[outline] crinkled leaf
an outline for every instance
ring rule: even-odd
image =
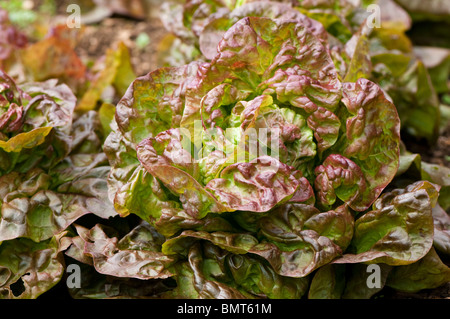
[[[77,226],[78,233],[84,242],[84,253],[92,257],[92,261],[94,266],[99,273],[119,277],[125,277],[143,279],[167,278],[173,275],[167,268],[175,261],[172,257],[163,254],[159,251],[162,239],[161,235],[152,230],[151,226],[146,225],[140,226],[125,237],[119,241],[117,237],[109,237],[99,224],[90,230],[81,226]]]
[[[248,255],[228,254],[226,261],[234,282],[250,293],[257,296],[266,297],[272,299],[299,299],[304,295],[307,289],[309,281],[309,277],[297,278],[293,278],[282,276],[276,273],[268,263],[253,256]]]
[[[44,241],[37,243],[27,239],[17,239],[3,242],[0,246],[0,298],[5,299],[34,299],[54,286],[59,282],[63,275],[64,271],[64,267],[59,255],[60,251],[66,249],[60,243],[60,235]],[[22,282],[24,289],[23,291],[15,291],[11,285],[17,282]]]
[[[82,191],[88,193],[87,189],[79,190],[77,193],[70,189],[65,193],[61,193],[50,189],[51,183],[51,177],[39,169],[34,169],[25,174],[21,174],[14,172],[0,177],[1,193],[1,202],[0,240],[8,240],[20,237],[27,237],[37,242],[51,237],[66,229],[70,224],[80,217],[91,212],[95,212],[101,215],[105,215],[105,206],[103,202],[90,194],[90,196],[84,195]]]
[[[90,111],[81,116],[74,122],[71,133],[72,141],[72,149],[70,155],[66,157],[48,172],[52,177],[52,186],[58,193],[65,194],[79,195],[87,198],[87,207],[90,212],[104,218],[108,218],[117,214],[114,209],[112,202],[108,199],[108,189],[107,180],[110,172],[110,168],[107,157],[103,152],[99,152],[102,144],[102,135],[98,112]]]
[[[313,130],[315,139],[317,142],[317,147],[319,155],[320,156],[328,149],[334,145],[338,139],[341,124],[339,118],[332,112],[322,107],[318,107],[307,119],[308,126]]]
[[[176,254],[186,255],[190,246],[199,240],[207,240],[225,250],[238,254],[245,254],[255,246],[259,241],[251,235],[242,233],[214,232],[210,233],[203,231],[195,231],[187,230],[182,232],[179,236],[168,239],[162,246],[162,252],[169,255]]]
[[[177,211],[181,210],[180,205],[169,198],[162,188],[159,181],[149,173],[142,167],[134,171],[133,175],[129,180],[115,195],[115,206],[119,214],[124,217],[133,212],[137,214],[143,219],[150,222],[158,219],[164,211],[171,210]]]
[[[106,164],[106,156],[102,153],[97,154],[79,154],[68,157],[51,172],[59,178],[66,177],[66,181],[61,184],[57,184],[56,180],[53,181],[56,191],[63,196],[69,196],[73,195],[80,198],[85,198],[86,202],[85,208],[91,213],[103,218],[108,218],[117,215],[112,202],[108,199],[108,192],[107,179],[110,169]],[[68,167],[65,165],[73,165]]]
[[[390,265],[407,265],[419,260],[427,254],[433,243],[434,228],[432,214],[432,208],[437,201],[438,189],[427,181],[421,181],[410,185],[404,189],[398,189],[380,196],[373,205],[373,209],[356,220],[354,234],[349,250],[355,254],[347,254],[333,262],[340,263],[355,263],[366,262],[377,263],[381,262]]]
[[[200,229],[210,231],[231,231],[232,227],[226,220],[217,216],[207,216],[201,219],[198,219],[186,213],[181,207],[181,203],[174,200],[165,192],[165,189],[158,180],[149,173],[141,166],[123,187],[117,193],[115,199],[115,206],[118,213],[123,216],[133,213],[137,215],[152,225],[162,234],[166,236],[170,236],[183,229]]]
[[[298,191],[299,187],[304,187],[305,183],[300,182],[299,172],[294,171],[288,166],[269,156],[262,156],[248,163],[241,163],[233,164],[225,168],[220,174],[220,178],[213,179],[206,185],[206,189],[210,191],[224,205],[230,207],[234,210],[242,210],[258,212],[264,212],[269,210],[275,206],[288,200]],[[307,187],[310,185],[306,182]]]
[[[166,282],[170,279],[152,279],[144,280],[133,278],[126,278],[103,275],[97,272],[94,267],[82,264],[78,264],[81,270],[80,277],[80,287],[68,288],[71,296],[75,299],[150,299],[161,298],[162,294],[172,289],[171,283]]]
[[[135,146],[122,135],[119,131],[116,121],[114,119],[111,123],[111,132],[106,139],[104,144],[103,149],[108,158],[111,168],[111,170],[107,181],[108,183],[108,196],[112,202],[113,201],[116,193],[127,181],[132,175],[139,165],[136,153]]]
[[[273,298],[277,299],[288,298],[294,299],[302,297],[307,289],[309,281],[309,277],[301,278],[292,278],[281,276],[275,272],[267,262],[261,258],[247,254],[233,254],[209,242],[204,241],[194,245],[201,245],[202,255],[203,259],[202,268],[204,276],[209,280],[218,282],[229,286],[237,290],[247,298]],[[181,282],[182,273],[179,273],[177,281]]]
[[[277,242],[289,249],[291,241],[295,245],[301,241],[310,242],[306,239],[302,239],[302,237],[312,236],[311,230],[318,235],[326,237],[345,251],[352,238],[353,232],[353,218],[347,206],[341,206],[333,210],[326,212],[321,212],[316,208],[309,205],[294,203],[289,203],[273,210],[266,216],[259,219],[258,224],[260,228],[260,233],[273,242]]]
[[[50,80],[40,83],[29,83],[22,85],[23,89],[31,98],[25,108],[27,116],[24,121],[23,131],[28,131],[34,128],[49,127],[54,127],[50,137],[37,149],[31,150],[22,156],[25,161],[21,160],[22,171],[24,171],[37,163],[44,168],[49,168],[62,159],[71,151],[72,143],[71,134],[74,108],[76,102],[76,98],[68,86],[64,84],[58,84],[56,80]],[[39,152],[41,152],[44,158],[39,158]]]
[[[347,203],[353,208],[359,208],[355,202],[357,203],[365,192],[367,187],[367,185],[360,167],[357,164],[341,155],[333,154],[326,158],[322,165],[316,167],[315,172],[316,176],[315,187],[318,199],[320,204],[325,207],[329,207],[335,203],[337,198],[338,198]]]
[[[309,163],[316,154],[316,146],[313,140],[313,130],[318,143],[319,150],[331,146],[330,137],[334,132],[332,129],[327,132],[319,129],[319,121],[328,118],[331,128],[335,119],[328,110],[320,107],[306,122],[305,117],[288,108],[281,108],[276,105],[270,95],[261,95],[249,101],[241,101],[235,105],[228,120],[228,127],[224,126],[227,139],[225,143],[225,154],[230,157],[227,142],[237,143],[232,156],[234,161],[246,160],[239,151],[244,150],[248,155],[248,160],[265,155],[269,155],[294,168],[308,167]],[[217,119],[211,116],[207,119],[202,109],[203,123],[210,124],[210,121],[214,121],[214,125],[220,125],[220,113],[214,115]],[[236,132],[236,140],[226,134]],[[337,124],[337,131],[340,124],[338,119]]]
[[[177,237],[167,240],[163,245],[162,252],[169,254],[186,254],[187,248],[200,239],[209,241],[221,248],[235,254],[244,254],[249,253],[258,255],[266,259],[277,273],[283,276],[300,278],[304,277],[317,268],[328,263],[333,259],[341,254],[342,250],[337,244],[348,245],[352,230],[350,216],[348,210],[342,209],[322,214],[313,207],[302,204],[291,204],[279,207],[266,217],[261,218],[260,225],[262,233],[267,239],[260,241],[252,235],[244,233],[238,233],[216,232],[210,233],[202,231],[184,231]]]
[[[267,258],[277,272],[283,275],[294,277],[303,277],[318,268],[328,263],[343,252],[349,244],[353,233],[353,218],[345,205],[334,210],[322,213],[314,207],[302,204],[287,204],[272,211],[258,221],[261,228],[260,233],[266,237],[270,243],[260,244],[251,251]]]
[[[81,263],[88,265],[93,266],[93,258],[90,256],[84,253],[84,247],[85,241],[79,236],[75,236],[77,237],[67,237],[68,244],[70,245],[68,249],[65,251],[65,255],[66,255],[80,262]]]
[[[210,212],[219,212],[230,211],[229,207],[222,204],[205,188],[191,175],[194,171],[190,171],[186,172],[183,168],[189,170],[192,166],[195,170],[195,165],[191,161],[189,153],[178,144],[173,150],[169,148],[168,156],[158,155],[157,149],[162,146],[158,142],[159,135],[156,139],[148,139],[144,140],[139,144],[137,149],[138,157],[143,166],[147,171],[160,180],[169,189],[178,196],[185,211],[193,217],[202,218]],[[180,152],[183,156],[177,160],[174,156]],[[175,163],[180,163],[181,169],[173,164]],[[164,140],[165,132],[160,137]],[[169,138],[170,141],[175,140]],[[187,157],[187,161],[183,159]]]
[[[179,126],[183,110],[184,102],[185,86],[195,77],[198,66],[198,63],[193,63],[182,67],[174,68],[161,68],[146,75],[138,78],[132,83],[123,97],[116,107],[116,114],[115,118],[120,130],[132,143],[137,144],[145,138],[155,135],[167,129]]]
[[[248,16],[257,17],[264,17],[274,19],[294,20],[299,22],[308,27],[314,35],[324,41],[327,39],[327,33],[321,24],[314,20],[307,17],[294,8],[288,3],[257,1],[253,1],[244,4],[229,13],[225,15],[221,15],[216,18],[210,18],[208,22],[200,32],[199,41],[200,50],[207,59],[213,59],[217,51],[217,46],[225,33],[231,26],[241,19]]]
[[[395,175],[397,171],[399,163],[400,123],[396,110],[393,104],[387,100],[382,90],[374,83],[365,79],[360,79],[355,83],[344,83],[344,89],[343,102],[352,116],[346,120],[346,134],[341,136],[341,147],[343,155],[357,164],[361,170],[364,176],[366,187],[352,203],[351,207],[356,210],[363,211],[369,207]]]
[[[146,138],[154,136],[167,129],[178,126],[183,112],[185,86],[193,79],[199,63],[192,63],[191,65],[175,68],[167,68],[158,70],[137,79],[132,83],[124,96],[116,107],[115,121],[110,124],[111,132],[105,142],[103,148],[108,157],[111,167],[111,173],[108,180],[110,200],[114,200],[115,193],[125,184],[139,165],[136,152],[136,145]]]
[[[274,94],[280,102],[288,102],[297,107],[304,108],[313,103],[329,109],[334,109],[340,99],[340,84],[333,62],[326,49],[316,36],[302,23],[289,20],[271,20],[266,18],[248,17],[240,20],[231,27],[224,35],[218,46],[218,52],[209,65],[205,65],[197,82],[193,83],[187,92],[186,106],[181,125],[190,129],[196,119],[200,119],[199,109],[201,97],[215,87],[225,82],[231,83],[242,91],[257,91],[255,93]]]

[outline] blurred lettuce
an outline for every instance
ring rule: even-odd
[[[98,113],[94,111],[82,114],[74,114],[76,98],[67,85],[58,83],[53,79],[42,82],[35,82],[18,85],[4,72],[0,72],[0,155],[1,159],[0,178],[0,251],[5,261],[3,266],[6,270],[2,273],[9,274],[1,284],[2,294],[5,298],[35,298],[55,285],[61,278],[65,268],[59,252],[68,248],[63,243],[65,236],[73,222],[85,215],[92,214],[105,219],[116,215],[113,205],[108,199],[107,179],[110,169],[106,155],[101,150],[104,138]],[[23,284],[25,290],[20,294],[9,286],[18,282]]]

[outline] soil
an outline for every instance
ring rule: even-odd
[[[450,123],[440,134],[435,144],[432,145],[424,139],[419,139],[411,136],[406,133],[402,132],[402,140],[407,148],[407,150],[413,153],[417,153],[421,155],[422,160],[428,163],[436,164],[448,167],[450,168]]]
[[[93,62],[102,57],[108,49],[114,48],[117,43],[121,41],[127,46],[130,51],[130,56],[132,65],[137,76],[144,75],[160,67],[157,63],[157,48],[162,39],[167,33],[155,9],[149,9],[147,18],[141,19],[110,13],[91,14],[92,9],[87,5],[81,7],[81,13],[86,15],[91,22],[89,24],[83,23],[83,16],[82,19],[82,30],[80,39],[75,50],[82,60],[86,62]],[[60,0],[56,9],[57,17],[62,21],[67,18],[68,13],[66,12],[67,6],[73,2],[72,0]],[[136,40],[141,35],[146,35],[149,41],[147,45],[143,46],[139,46]],[[88,2],[88,0],[82,0]]]
[[[129,48],[131,61],[137,76],[143,75],[158,68],[156,56],[157,48],[158,44],[166,33],[165,29],[159,19],[149,19],[149,21],[136,21],[120,17],[111,17],[103,20],[97,25],[86,25],[76,50],[80,57],[85,60],[91,60],[99,58],[105,53],[107,49],[112,47],[117,43],[121,41]],[[136,38],[142,34],[147,34],[151,42],[144,47],[139,47],[136,43]]]
[[[415,293],[407,293],[395,291],[391,289],[384,289],[383,294],[384,298],[395,299],[450,299],[450,282],[440,287],[435,289],[425,290]]]

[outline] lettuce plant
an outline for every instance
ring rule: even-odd
[[[117,202],[127,198],[122,193],[128,186],[130,176],[140,180],[148,173],[159,180],[191,210],[190,215],[204,217],[205,211],[219,212],[241,210],[252,207],[261,212],[269,210],[282,200],[290,198],[312,199],[314,187],[319,205],[329,208],[340,200],[359,212],[367,209],[393,177],[397,169],[399,154],[399,120],[394,106],[375,83],[362,79],[354,83],[341,83],[332,60],[324,45],[309,29],[299,22],[281,20],[277,22],[264,18],[248,18],[236,23],[219,44],[219,52],[210,64],[193,63],[184,67],[158,70],[135,81],[117,107],[116,114],[117,131],[109,136],[105,148],[113,167],[110,184]],[[273,168],[273,177],[268,180],[272,185],[258,183],[260,171],[268,174],[265,167]],[[202,194],[195,207],[190,207],[190,199],[182,194],[191,190],[195,194]],[[245,179],[254,179],[253,186],[238,183],[236,174],[243,174],[246,170]],[[248,200],[227,200],[233,193],[237,197],[245,196],[246,186],[250,192]],[[254,195],[271,197],[267,191],[282,182],[272,194],[275,201],[267,202],[268,198],[259,198]],[[177,177],[183,180],[185,184],[174,184],[169,181]],[[250,161],[242,164],[233,160],[242,156]],[[256,132],[253,146],[248,142],[251,132]],[[126,205],[117,205],[119,211],[127,209]],[[279,36],[272,36],[269,31],[280,32]],[[249,150],[256,145],[257,153]]]
[[[154,279],[164,283],[169,279],[175,280],[176,287],[166,287],[154,293],[163,298],[299,298],[308,294],[310,298],[321,296],[355,297],[352,291],[321,291],[317,283],[338,273],[334,269],[361,267],[366,263],[380,263],[385,269],[386,279],[390,270],[417,264],[433,249],[434,222],[432,210],[436,205],[440,186],[426,181],[416,181],[409,185],[383,192],[397,174],[400,162],[400,120],[395,106],[377,84],[363,78],[350,82],[342,81],[324,38],[306,20],[245,17],[234,23],[219,41],[216,55],[208,62],[196,61],[183,66],[159,69],[135,80],[117,106],[111,133],[103,146],[112,167],[108,181],[110,198],[121,217],[136,215],[143,221],[127,235],[110,235],[104,226],[78,229],[79,237],[73,237],[69,255],[82,263],[91,265],[104,276]],[[361,288],[358,279],[339,276],[341,287],[364,289],[359,297],[369,297],[377,292]],[[448,272],[444,271],[440,279],[424,277],[421,287],[439,285],[449,280]],[[75,293],[87,296],[94,288],[87,286]],[[125,259],[130,266],[120,269]]]

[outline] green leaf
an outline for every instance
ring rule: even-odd
[[[153,299],[157,296],[160,297],[165,293],[173,288],[168,280],[171,279],[155,279],[143,280],[132,278],[126,278],[104,275],[97,272],[94,267],[78,263],[74,263],[80,266],[80,287],[68,288],[71,297],[75,299]]]
[[[345,47],[345,51],[350,59],[347,72],[344,79],[345,82],[356,82],[360,78],[370,78],[371,73],[372,65],[369,53],[370,51],[370,46],[368,37],[369,33],[368,27],[367,23],[363,23],[358,32],[354,34],[350,40],[346,43]]]
[[[450,74],[450,51],[449,49],[434,47],[426,47],[414,46],[414,53],[418,58],[422,60],[430,75],[431,80],[435,89],[438,94],[445,93],[449,91],[450,87],[448,83],[448,78]]]
[[[111,123],[114,119],[115,111],[115,105],[108,103],[103,103],[100,108],[98,112],[100,121],[102,127],[103,135],[105,138],[112,132]]]
[[[378,263],[385,263],[389,265],[408,265],[424,257],[432,247],[434,230],[432,214],[432,208],[436,202],[438,194],[438,189],[427,181],[421,181],[410,185],[404,189],[398,189],[380,196],[373,205],[373,210],[366,213],[356,220],[354,234],[349,250],[350,253],[335,261],[335,263],[359,263],[363,262]]]
[[[342,294],[345,287],[345,265],[338,265],[328,264],[318,269],[313,278],[309,290],[308,295],[308,299],[340,299]]]
[[[136,78],[130,60],[129,50],[123,42],[119,42],[116,49],[109,49],[106,53],[103,70],[97,74],[96,77],[89,86],[88,90],[83,95],[77,105],[77,110],[83,112],[95,109],[97,107],[97,103],[101,98],[103,91],[109,86],[113,85],[117,91],[118,96],[122,96],[126,91],[131,82]]]
[[[396,110],[393,104],[387,100],[381,88],[371,81],[364,79],[360,79],[355,83],[344,83],[344,89],[343,102],[352,116],[346,119],[346,134],[341,136],[340,144],[343,155],[357,164],[361,170],[364,176],[366,187],[352,203],[351,208],[360,211],[367,209],[380,194],[385,187],[391,182],[397,171],[399,163],[400,123]]]
[[[422,258],[416,262],[409,265],[394,267],[390,273],[387,279],[386,285],[399,291],[414,293],[424,289],[434,289],[450,281],[450,268],[445,265],[441,260],[435,250],[432,247],[431,250]]]
[[[196,299],[244,299],[245,297],[236,289],[218,281],[210,280],[204,272],[207,268],[207,267],[204,263],[201,246],[198,243],[193,245],[189,248],[188,259],[187,263],[178,264],[174,267],[177,271],[177,288],[167,294],[168,296],[173,298]]]
[[[348,210],[344,207],[325,213],[321,213],[314,207],[302,204],[288,204],[273,211],[268,215],[260,219],[259,224],[263,238],[259,240],[250,234],[242,233],[193,231],[187,230],[183,232],[178,236],[167,240],[163,245],[162,252],[168,254],[185,255],[189,246],[200,240],[205,240],[225,250],[235,254],[243,254],[258,255],[267,260],[278,275],[296,278],[303,278],[314,270],[328,263],[341,254],[350,241],[352,232],[352,218]]]
[[[146,139],[138,145],[137,151],[140,162],[147,171],[162,182],[166,187],[179,197],[185,211],[190,215],[199,219],[205,217],[209,212],[217,213],[233,210],[218,201],[215,197],[194,178],[197,171],[196,163],[192,163],[191,156],[187,151],[183,149],[180,143],[180,136],[178,130],[171,130],[170,132],[164,133],[154,139]],[[173,144],[168,144],[171,153],[167,156],[159,155],[155,148],[164,152],[164,143],[158,144],[162,140]],[[175,179],[179,181],[176,183],[171,182]]]
[[[234,281],[238,285],[247,292],[257,296],[263,295],[271,299],[300,299],[306,293],[310,279],[308,277],[298,278],[294,278],[282,276],[276,273],[268,263],[249,255],[229,254],[226,260]]]
[[[24,149],[31,149],[35,147],[44,143],[45,139],[53,128],[51,127],[43,127],[37,128],[32,130],[28,132],[21,133],[11,138],[7,141],[0,141],[0,148],[9,153],[14,152],[18,153]]]

